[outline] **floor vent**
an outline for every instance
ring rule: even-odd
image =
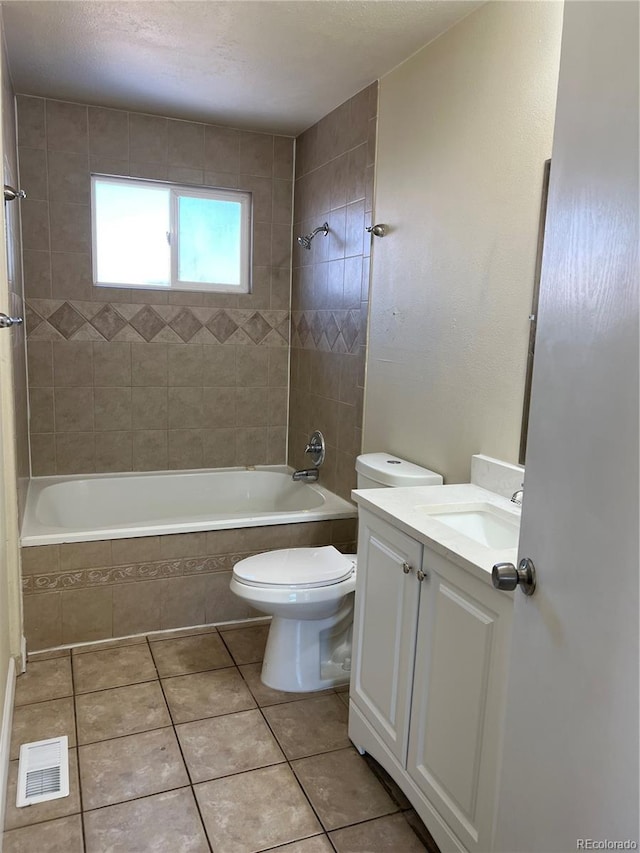
[[[16,805],[20,808],[55,799],[69,796],[68,736],[56,738],[24,744],[20,748]]]

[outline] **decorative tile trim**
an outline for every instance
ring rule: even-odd
[[[230,571],[238,561],[259,552],[238,553],[163,561],[139,563],[114,567],[84,569],[70,572],[50,573],[29,576],[23,579],[23,594],[30,594],[69,589],[75,589],[96,586],[107,586],[132,582],[167,578],[193,574],[213,573]]]
[[[51,340],[188,343],[286,347],[289,341],[290,331],[290,313],[285,310],[270,310],[197,308],[120,303],[109,303],[40,299],[29,299],[26,306],[27,334],[30,339]],[[357,331],[357,321],[349,326],[347,337]]]
[[[343,353],[356,353],[361,343],[360,337],[361,313],[359,309],[350,310],[312,310],[292,312],[291,319],[291,338],[293,347]]]
[[[58,590],[75,588],[87,585],[83,582],[85,573],[84,571],[75,571],[56,574],[39,575],[33,576],[33,587],[32,592],[36,592]]]

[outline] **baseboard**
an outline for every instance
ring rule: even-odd
[[[192,625],[139,633],[115,637],[107,637],[99,640],[67,644],[43,649],[32,650],[31,653],[35,655],[77,648],[103,647],[105,643],[134,639],[148,636],[157,637],[168,636],[181,631],[192,631],[196,634],[199,628],[206,629],[214,628],[223,629],[229,629],[247,627],[270,623],[271,616],[260,616],[222,622],[208,623],[192,626]],[[24,658],[26,667],[27,654],[25,646]]]
[[[7,783],[10,755],[11,731],[15,691],[16,671],[15,659],[11,657],[8,667],[1,727],[0,732],[0,853],[2,849],[2,837],[5,820],[5,807]]]

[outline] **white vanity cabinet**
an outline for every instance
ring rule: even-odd
[[[387,522],[361,507],[349,725],[349,735],[354,744],[377,759],[400,785],[443,851],[470,851],[486,853],[491,850],[497,798],[500,747],[512,605],[511,598],[428,548]]]

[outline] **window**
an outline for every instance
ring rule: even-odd
[[[97,286],[164,288],[248,293],[250,288],[251,214],[251,192],[178,186],[166,183],[97,175],[92,175],[93,280]]]

